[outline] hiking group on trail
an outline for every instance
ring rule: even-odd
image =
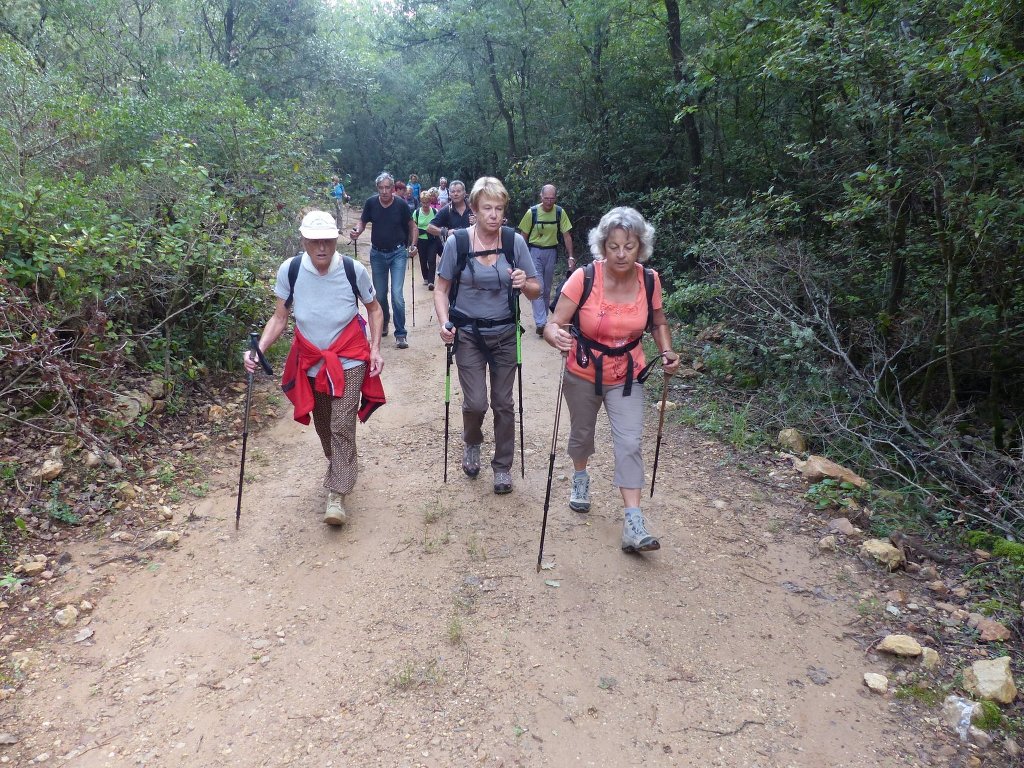
[[[521,293],[531,302],[536,334],[563,355],[548,485],[549,496],[561,398],[570,412],[568,453],[574,467],[568,505],[573,511],[587,513],[591,507],[589,460],[596,450],[596,419],[603,404],[611,426],[614,478],[623,502],[622,549],[627,552],[653,551],[660,547],[641,511],[644,382],[655,364],[661,363],[666,379],[678,370],[657,272],[642,265],[653,251],[654,229],[634,208],[614,207],[588,235],[592,262],[577,270],[569,217],[556,203],[558,191],[549,183],[540,190],[540,203],[526,210],[517,230],[505,225],[510,197],[501,181],[493,177],[478,178],[468,197],[461,180],[424,190],[415,179],[416,211],[395,195],[395,179],[386,171],[376,178],[377,194],[365,200],[359,222],[347,233],[353,244],[369,224],[371,231],[370,273],[358,260],[338,254],[339,224],[327,211],[309,210],[299,227],[304,252],[283,262],[277,270],[275,310],[259,338],[258,349],[264,354],[286,329],[289,310],[295,317],[295,332],[281,384],[294,409],[294,419],[308,424],[311,416],[328,463],[323,485],[328,492],[324,523],[341,526],[349,518],[344,503],[357,478],[356,419],[364,421],[386,400],[380,377],[384,365],[379,346],[392,318],[397,349],[408,348],[403,286],[407,260],[419,252],[422,278],[432,291],[440,339],[447,349],[445,447],[445,480],[447,471],[450,364],[454,358],[462,391],[462,471],[471,479],[480,475],[484,420],[489,406],[493,414],[494,451],[491,460],[494,494],[512,493],[516,427],[514,386],[518,373],[520,448],[523,474],[522,328],[519,305]],[[550,302],[559,242],[566,248],[569,276]],[[659,354],[646,362],[641,341],[645,332],[652,335]],[[260,363],[254,351],[245,351],[244,364],[250,375]],[[357,312],[360,299],[366,310],[366,320]]]

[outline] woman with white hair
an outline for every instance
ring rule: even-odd
[[[595,451],[595,430],[598,411],[603,403],[611,426],[615,464],[613,483],[618,487],[625,507],[621,548],[628,553],[660,549],[659,540],[649,532],[639,504],[644,480],[642,441],[644,418],[644,387],[637,377],[646,365],[641,340],[644,331],[652,332],[667,376],[676,373],[680,360],[673,352],[671,334],[662,307],[661,282],[656,271],[644,269],[642,262],[653,252],[654,230],[634,208],[618,207],[608,212],[588,237],[594,263],[573,273],[563,287],[551,320],[544,329],[544,340],[568,356],[562,389],[571,419],[568,452],[575,469],[568,506],[575,511],[588,512],[591,505],[588,461]]]

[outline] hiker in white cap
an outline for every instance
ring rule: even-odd
[[[358,471],[355,435],[357,415],[362,422],[385,401],[379,377],[384,363],[379,349],[384,315],[377,300],[370,274],[360,262],[336,252],[339,234],[334,217],[323,211],[313,210],[303,218],[300,229],[304,251],[280,265],[274,290],[277,305],[259,340],[259,348],[265,353],[286,329],[290,309],[295,317],[294,339],[282,376],[282,387],[293,404],[295,420],[308,424],[311,416],[329,465],[323,483],[328,492],[324,523],[340,526],[348,520],[343,498],[353,489]],[[258,361],[250,350],[245,353],[245,369],[254,371]],[[366,324],[358,312],[358,299],[366,306],[369,334],[367,339]]]

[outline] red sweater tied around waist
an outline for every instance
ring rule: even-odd
[[[347,325],[327,350],[321,350],[308,341],[296,327],[294,331],[294,339],[282,374],[282,389],[294,406],[293,419],[308,426],[314,405],[313,390],[335,397],[343,397],[345,390],[345,377],[341,358],[345,358],[364,361],[368,368],[361,387],[361,400],[358,415],[360,422],[366,422],[372,413],[387,401],[379,375],[369,377],[370,348],[363,329],[357,318]],[[323,364],[315,377],[314,386],[310,387],[308,370],[322,360]]]

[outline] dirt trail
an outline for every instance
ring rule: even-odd
[[[663,549],[644,557],[619,552],[620,503],[612,487],[610,450],[601,449],[593,465],[595,504],[589,516],[568,511],[567,458],[557,458],[546,555],[556,567],[535,573],[559,357],[528,329],[524,339],[527,473],[510,496],[493,496],[487,466],[475,482],[458,469],[462,442],[454,429],[448,485],[441,483],[444,355],[432,317],[431,295],[416,282],[417,323],[403,352],[385,343],[387,405],[359,428],[361,475],[349,503],[352,522],[341,530],[322,525],[322,458],[314,430],[293,423],[284,407],[271,426],[250,436],[251,462],[240,531],[233,530],[236,449],[208,456],[212,494],[197,505],[182,505],[181,544],[174,550],[147,549],[148,566],[112,558],[138,552],[139,545],[105,540],[75,549],[64,590],[95,601],[91,640],[74,644],[74,628],[43,649],[43,666],[5,707],[4,728],[22,739],[0,755],[19,766],[45,753],[50,765],[99,766],[729,766],[876,767],[909,764],[913,740],[898,732],[883,700],[867,695],[860,677],[871,665],[855,641],[843,637],[857,616],[835,560],[815,560],[813,540],[786,532],[799,517],[791,496],[776,498],[729,467],[725,450],[695,433],[670,428],[663,443],[657,493],[644,507]],[[452,421],[457,425],[460,396],[456,385]]]

